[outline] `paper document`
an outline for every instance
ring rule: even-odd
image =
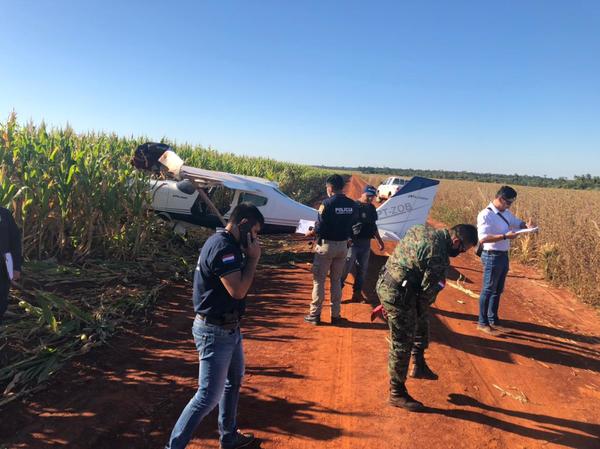
[[[13,269],[13,261],[12,256],[9,252],[4,255],[9,280],[13,279],[14,270]]]
[[[298,233],[306,235],[309,231],[313,230],[315,225],[315,221],[306,220],[300,219],[299,222],[298,226],[296,229],[296,233]]]
[[[526,234],[530,233],[537,232],[539,228],[536,226],[537,227],[521,229],[513,232],[516,234]]]

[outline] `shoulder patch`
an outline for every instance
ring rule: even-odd
[[[233,253],[229,253],[222,256],[222,262],[228,264],[226,263],[231,263],[235,262],[235,256]]]

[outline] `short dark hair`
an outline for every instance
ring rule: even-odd
[[[337,174],[333,174],[326,179],[326,184],[327,184],[331,185],[334,190],[341,190],[343,189],[345,184],[344,180],[341,175]]]
[[[246,219],[253,225],[260,222],[261,227],[263,226],[265,221],[262,213],[258,209],[255,205],[248,202],[242,202],[237,205],[232,212],[230,217],[229,222],[236,225],[240,223],[244,219]]]
[[[466,224],[458,224],[451,228],[452,233],[460,239],[464,244],[468,244],[475,247],[478,243],[478,236],[477,229],[474,225]]]
[[[496,195],[496,199],[501,197],[508,200],[513,200],[517,197],[517,193],[512,187],[508,186],[502,186],[498,191]]]

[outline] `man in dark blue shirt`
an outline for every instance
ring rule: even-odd
[[[353,300],[358,300],[362,299],[361,292],[365,277],[367,272],[369,259],[371,251],[371,239],[376,238],[378,242],[380,251],[384,249],[384,244],[382,239],[379,234],[376,222],[378,218],[377,211],[375,207],[372,203],[376,195],[376,188],[368,184],[364,190],[362,195],[356,202],[356,206],[358,211],[356,221],[353,226],[352,246],[348,250],[346,258],[346,262],[341,280],[342,289],[349,272],[355,267],[356,269],[355,280],[353,286]]]
[[[171,434],[167,449],[185,448],[199,422],[218,404],[219,408],[220,449],[238,449],[248,445],[254,441],[254,435],[241,433],[237,427],[237,407],[241,383],[244,371],[244,359],[241,334],[239,324],[245,310],[245,298],[253,280],[261,250],[257,235],[264,223],[264,218],[259,210],[252,204],[240,203],[233,211],[225,229],[211,236],[202,247],[194,275],[193,298],[195,317],[192,332],[199,355],[199,388],[182,412]]]
[[[344,180],[340,175],[335,174],[326,179],[326,186],[328,198],[324,200],[319,210],[319,214],[313,233],[317,238],[317,244],[313,264],[313,283],[312,300],[309,313],[304,319],[309,323],[315,325],[320,324],[320,316],[325,294],[325,282],[328,272],[330,277],[331,301],[331,324],[341,323],[341,278],[352,233],[352,225],[355,219],[356,211],[356,203],[343,194]]]
[[[8,297],[11,281],[17,281],[20,279],[22,259],[21,238],[21,234],[12,215],[9,210],[0,207],[0,323],[8,305]],[[9,274],[9,268],[13,271]]]

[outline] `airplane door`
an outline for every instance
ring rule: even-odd
[[[153,181],[153,185],[151,186],[152,194],[152,208],[155,210],[159,210],[163,211],[167,209],[170,195],[169,188],[169,184],[164,181]]]

